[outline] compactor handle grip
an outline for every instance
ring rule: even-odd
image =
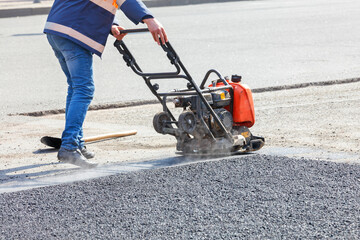
[[[120,34],[135,33],[149,32],[148,28],[140,28],[138,29],[130,29],[120,30]]]

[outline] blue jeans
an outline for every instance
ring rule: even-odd
[[[83,134],[83,128],[82,128],[88,108],[93,98],[94,93],[93,70],[92,64],[93,62],[93,56],[91,52],[70,40],[53,34],[47,34],[48,40],[58,59],[62,69],[67,78],[68,87],[66,103],[65,118],[66,119],[65,126],[62,136],[62,143],[61,147],[70,150],[82,149],[84,147]]]

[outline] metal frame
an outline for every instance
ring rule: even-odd
[[[221,75],[218,71],[212,69],[207,72],[200,86],[197,85],[181,61],[169,41],[161,45],[161,46],[171,63],[177,69],[173,72],[144,73],[139,66],[131,53],[123,41],[116,40],[114,45],[122,56],[128,67],[130,67],[135,73],[143,78],[146,84],[163,106],[164,112],[168,113],[176,126],[178,127],[177,121],[166,105],[166,100],[168,96],[182,96],[186,95],[193,96],[199,95],[201,101],[224,132],[227,139],[232,143],[234,142],[232,134],[228,131],[226,129],[219,118],[205,98],[202,94],[224,89],[229,89],[231,95],[231,99],[233,99],[233,88]],[[158,87],[156,84],[152,85],[150,81],[157,79],[175,79],[177,78],[181,78],[188,81],[189,88],[185,89],[174,90],[170,92],[161,93],[157,93]],[[213,83],[213,87],[204,88],[209,77],[213,72],[225,86],[216,87],[216,83]],[[202,111],[197,111],[198,117],[208,131],[209,135],[212,136],[213,141],[217,140],[205,123],[203,119]],[[120,34],[127,33],[135,33],[148,31],[148,29],[136,29],[122,30]],[[201,107],[201,104],[197,104],[198,107]],[[233,103],[231,101],[231,109]]]

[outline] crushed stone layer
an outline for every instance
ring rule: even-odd
[[[251,129],[253,134],[263,136],[266,140],[266,146],[258,152],[275,155],[283,155],[341,162],[360,163],[360,110],[360,82],[327,86],[315,86],[304,88],[253,94],[255,107],[256,123]],[[167,158],[175,156],[176,139],[169,135],[162,135],[155,132],[152,125],[153,116],[162,110],[160,103],[124,108],[90,111],[87,116],[84,127],[84,132],[86,137],[115,132],[128,131],[134,129],[138,131],[138,135],[88,145],[88,148],[96,153],[95,161],[102,165],[106,165],[155,159]],[[27,179],[34,179],[73,172],[80,170],[69,164],[59,163],[56,158],[57,151],[47,147],[40,143],[40,138],[47,135],[57,137],[61,136],[64,124],[64,114],[39,117],[19,116],[8,116],[1,122],[0,133],[0,182],[17,183]],[[176,109],[174,116],[178,117],[182,109]],[[173,104],[169,102],[169,107],[173,109]],[[299,151],[304,148],[308,150]]]
[[[0,225],[1,239],[285,239],[317,239],[321,238],[360,239],[360,166],[356,165],[303,159],[299,160],[284,157],[253,155],[242,157],[235,157],[199,163],[173,168],[163,168],[122,174],[91,180],[0,195]]]

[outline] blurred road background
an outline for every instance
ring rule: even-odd
[[[211,68],[217,68],[223,75],[242,74],[244,82],[254,88],[308,82],[333,80],[358,77],[360,73],[360,27],[360,2],[355,0],[306,0],[302,1],[292,0],[273,0],[271,1],[244,1],[156,8],[151,9],[153,13],[165,26],[171,42],[186,66],[197,82],[201,81],[206,71]],[[64,108],[66,82],[55,57],[42,31],[46,20],[46,14],[26,17],[0,18],[0,99],[1,103],[0,112],[1,116],[11,113],[26,112]],[[114,39],[110,36],[102,59],[94,57],[96,92],[93,104],[99,104],[137,100],[154,99],[142,80],[126,67],[121,57],[112,45]],[[157,71],[168,70],[167,60],[148,34],[130,36],[124,39],[145,71]],[[124,18],[122,12],[118,12],[118,17],[125,28],[134,28],[134,25]],[[161,89],[171,89],[179,85],[171,80],[160,84]]]

